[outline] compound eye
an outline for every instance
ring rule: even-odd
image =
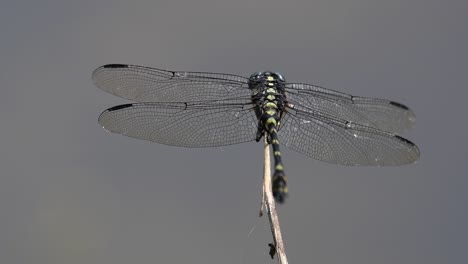
[[[249,80],[254,81],[259,79],[261,75],[262,77],[263,73],[264,72],[256,72],[252,74],[249,78]]]
[[[285,80],[283,76],[279,73],[276,72],[275,74],[277,75],[279,81],[284,82],[285,82]]]

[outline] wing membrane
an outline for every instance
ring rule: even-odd
[[[312,158],[335,164],[348,165],[391,166],[407,164],[415,162],[419,157],[419,150],[413,143],[397,135],[371,127],[358,124],[329,116],[325,116],[317,114],[312,114],[308,112],[289,110],[288,118],[285,118],[282,128],[278,133],[280,143],[296,151]]]
[[[257,129],[257,119],[249,104],[230,103],[225,102],[221,104],[216,103],[210,104],[165,103],[139,103],[116,106],[105,111],[99,116],[99,122],[106,130],[131,137],[142,139],[166,145],[186,147],[211,147],[235,144],[254,140]]]
[[[343,93],[321,87],[307,84],[288,84],[286,89],[288,101],[294,104],[294,108],[302,111],[333,116],[338,118],[367,126],[377,127],[376,128],[394,133],[399,133],[414,126],[415,116],[413,112],[407,107],[399,103],[388,100],[353,96]]]
[[[141,66],[122,64],[109,64],[98,68],[93,72],[92,79],[97,87],[107,92],[123,98],[138,102],[186,102],[220,100],[231,98],[249,98],[250,92],[247,88],[247,83],[248,79],[243,77],[229,74],[174,71],[170,71]]]

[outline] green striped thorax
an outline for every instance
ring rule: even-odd
[[[284,106],[285,94],[285,80],[281,74],[268,71],[263,72],[258,72],[251,75],[249,79],[249,89],[251,90],[252,98],[253,102],[266,113],[272,116],[278,111],[282,110]],[[257,117],[260,118],[260,117],[257,113]]]
[[[251,75],[249,79],[249,88],[251,91],[252,97],[252,101],[257,105],[256,114],[261,124],[260,130],[270,132],[269,127],[278,127],[283,111],[285,103],[285,80],[281,74],[268,71],[263,72],[257,72]],[[257,137],[258,141],[261,138]]]

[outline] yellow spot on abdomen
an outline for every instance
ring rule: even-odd
[[[275,118],[271,117],[266,120],[266,124],[267,126],[272,124],[276,126],[277,122]]]
[[[276,104],[272,102],[269,102],[265,104],[265,107],[270,108],[278,109],[277,108],[277,104]]]

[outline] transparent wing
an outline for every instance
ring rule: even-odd
[[[376,128],[394,133],[399,133],[413,127],[415,122],[415,115],[408,107],[396,102],[382,99],[359,97],[350,95],[321,87],[307,84],[287,84],[286,95],[288,102],[292,103],[297,110],[314,113],[320,113],[326,115],[334,116],[338,118],[367,126],[377,127]]]
[[[92,73],[92,80],[97,87],[111,94],[137,102],[189,102],[219,100],[231,98],[250,98],[250,92],[247,88],[248,79],[243,77],[229,74],[174,71],[170,71],[141,66],[122,64],[110,64],[99,67]]]
[[[192,147],[208,147],[221,146],[240,143],[254,140],[257,129],[257,120],[250,104],[245,104],[224,102],[220,104],[216,103],[209,104],[165,103],[140,103],[120,105],[106,110],[100,116],[98,121],[100,125],[108,131],[171,146]]]
[[[320,115],[302,111],[289,109],[282,126],[278,133],[280,144],[284,145],[296,151],[312,158],[335,164],[350,165],[389,166],[408,164],[416,161],[419,157],[419,150],[413,143],[397,135],[371,127],[358,124],[329,116]]]

